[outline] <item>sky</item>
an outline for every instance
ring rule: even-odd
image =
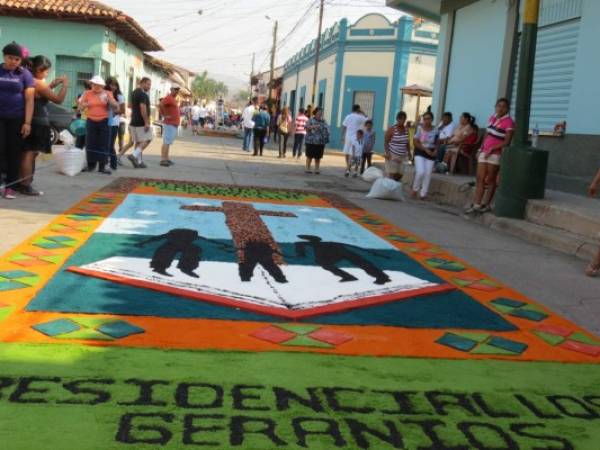
[[[278,45],[276,53],[276,66],[281,65],[309,42],[316,37],[318,30],[318,0],[103,0],[104,3],[123,11],[138,21],[148,33],[158,39],[165,51],[154,55],[197,72],[205,70],[214,75],[218,74],[244,81],[249,79],[253,53],[256,53],[255,72],[269,69],[274,20],[278,21]],[[385,7],[385,0],[325,0],[324,29],[345,17],[352,22],[368,13],[379,12],[395,22],[401,15],[400,11]]]

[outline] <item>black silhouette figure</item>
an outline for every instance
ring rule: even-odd
[[[239,265],[239,274],[242,281],[247,282],[251,280],[255,268],[259,263],[278,283],[287,283],[288,281],[285,276],[280,267],[276,264],[274,256],[277,252],[270,246],[268,242],[258,241],[250,241],[245,244],[243,251],[243,256],[240,260]]]
[[[149,243],[163,240],[167,241],[157,248],[150,263],[150,267],[157,273],[168,276],[173,276],[167,270],[173,262],[179,252],[179,261],[177,267],[182,273],[194,278],[200,278],[194,271],[198,268],[201,259],[202,249],[193,243],[200,237],[197,231],[189,229],[174,229],[165,234],[153,237],[143,242],[136,244],[137,247],[142,247]]]
[[[382,285],[392,281],[387,274],[362,256],[351,249],[364,250],[351,245],[337,242],[322,241],[320,237],[312,235],[298,235],[299,238],[309,242],[295,242],[296,254],[301,257],[306,257],[306,247],[312,247],[316,264],[340,278],[340,282],[348,282],[358,280],[353,275],[339,268],[336,264],[344,260],[363,270],[369,275],[375,278],[374,284]]]

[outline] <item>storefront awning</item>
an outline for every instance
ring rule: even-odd
[[[386,6],[397,9],[417,17],[422,17],[439,23],[441,16],[441,12],[442,0],[386,0]]]

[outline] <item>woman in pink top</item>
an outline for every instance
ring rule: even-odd
[[[477,175],[477,184],[474,202],[466,211],[466,213],[472,213],[477,212],[481,213],[489,211],[490,207],[497,185],[499,171],[502,151],[506,147],[510,145],[515,127],[515,123],[509,114],[510,106],[509,100],[505,98],[501,98],[496,103],[496,109],[495,114],[490,117],[478,158]],[[485,195],[487,186],[487,195]]]

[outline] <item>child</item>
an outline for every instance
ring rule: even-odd
[[[359,129],[356,134],[356,138],[352,140],[351,147],[352,153],[350,158],[345,176],[347,177],[350,175],[350,171],[353,170],[354,171],[353,176],[355,178],[357,177],[363,156],[364,142],[364,130]]]
[[[372,166],[372,159],[376,138],[376,134],[373,128],[373,123],[370,119],[365,122],[365,130],[363,140],[364,140],[363,153],[361,163],[360,171],[361,175],[364,173],[366,164],[368,168]]]

